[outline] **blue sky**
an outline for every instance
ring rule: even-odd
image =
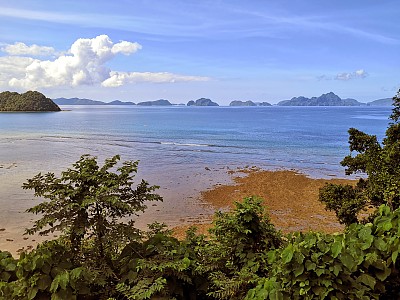
[[[205,96],[224,105],[233,100],[266,101],[272,103],[298,96],[313,97],[332,91],[343,98],[354,98],[364,102],[393,96],[400,87],[400,5],[398,1],[355,0],[351,1],[301,1],[173,0],[67,1],[63,0],[7,1],[0,0],[0,90],[11,90],[21,92],[31,89],[39,90],[50,97],[76,97],[110,101],[117,99],[136,102],[163,98],[179,104]]]

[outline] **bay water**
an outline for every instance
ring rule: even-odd
[[[24,244],[22,238],[17,238],[35,217],[23,212],[28,208],[38,203],[41,199],[34,199],[32,191],[21,190],[22,183],[40,172],[53,172],[58,175],[84,154],[90,154],[98,157],[100,164],[107,158],[119,153],[122,160],[140,160],[138,177],[160,186],[159,192],[164,198],[164,203],[150,204],[145,216],[138,219],[139,227],[156,220],[171,225],[176,225],[210,215],[213,209],[203,204],[198,197],[200,191],[230,180],[227,171],[250,166],[256,166],[263,169],[293,169],[314,177],[344,177],[344,168],[339,165],[344,156],[349,154],[347,130],[352,127],[377,136],[381,142],[389,122],[391,107],[279,107],[187,107],[183,106],[159,107],[116,106],[61,106],[63,112],[51,113],[0,113],[0,230],[0,249],[6,249],[10,243]]]

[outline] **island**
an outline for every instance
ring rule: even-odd
[[[135,105],[135,103],[131,102],[124,102],[119,100],[115,100],[110,102],[105,102],[97,100],[88,99],[84,98],[78,98],[74,97],[76,98],[57,98],[53,99],[54,102],[59,105]]]
[[[137,105],[134,103],[129,101],[127,102],[122,101],[118,100],[116,100],[106,103],[103,104],[107,105]]]
[[[257,106],[255,102],[248,100],[250,101],[246,101],[235,100],[231,102],[230,102],[229,106]]]
[[[41,93],[36,91],[28,91],[24,93],[20,94],[16,92],[5,91],[5,92],[0,93],[0,111],[16,112],[20,111],[29,112],[47,112],[45,111],[52,112],[61,111],[58,105]]]
[[[194,101],[192,100],[187,103],[187,106],[219,106],[219,104],[207,98],[201,98]]]
[[[368,106],[392,106],[393,104],[393,99],[391,98],[385,98],[381,99],[378,99],[367,103]]]
[[[266,102],[254,102],[249,100],[247,101],[234,100],[228,105],[231,106],[240,106],[238,107],[245,106],[273,106],[270,103]]]
[[[148,101],[142,102],[137,103],[138,106],[170,106],[174,105],[167,100],[163,99],[159,99],[159,100],[152,101]]]
[[[281,101],[276,105],[281,106],[358,106],[367,105],[364,103],[362,103],[354,99],[342,99],[338,96],[332,92],[316,97],[308,98],[302,96],[293,98],[290,100]]]

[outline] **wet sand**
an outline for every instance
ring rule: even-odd
[[[322,231],[327,233],[331,233],[340,231],[344,228],[336,219],[334,213],[326,211],[323,204],[318,201],[318,197],[319,189],[327,183],[334,183],[351,184],[357,182],[353,180],[339,179],[334,178],[330,179],[314,179],[298,172],[285,170],[281,171],[247,170],[243,170],[234,174],[234,184],[220,185],[201,193],[202,199],[211,205],[216,209],[221,209],[225,210],[233,208],[235,201],[242,201],[245,197],[254,196],[261,197],[264,201],[265,206],[273,224],[280,230],[285,233],[297,231]],[[181,238],[188,226],[183,226],[175,228],[176,235]],[[197,224],[200,233],[206,233],[211,224]]]

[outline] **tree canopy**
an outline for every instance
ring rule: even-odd
[[[7,91],[0,93],[0,111],[59,111],[61,110],[51,99],[47,98],[39,92],[35,91],[29,91],[25,93],[21,94],[14,92]]]
[[[359,213],[368,209],[372,218],[376,210],[381,204],[386,204],[392,211],[400,207],[400,114],[400,90],[393,98],[393,109],[390,118],[392,121],[386,131],[386,135],[381,145],[375,135],[370,135],[354,128],[349,128],[349,142],[350,154],[344,158],[341,163],[346,169],[345,171],[347,175],[356,174],[362,174],[366,176],[358,180],[357,186],[345,185],[338,185],[330,184],[321,189],[320,194],[320,201],[326,204],[327,209],[335,211],[340,222],[348,225],[359,220]],[[365,221],[371,220],[367,217]]]

